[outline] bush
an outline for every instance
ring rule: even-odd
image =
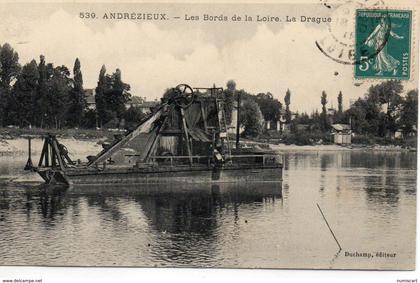
[[[96,111],[92,109],[88,109],[85,113],[82,120],[81,125],[84,128],[96,128],[97,121]]]
[[[263,117],[260,109],[257,103],[251,100],[245,100],[241,106],[240,119],[241,125],[243,125],[245,129],[242,135],[246,137],[258,137],[262,133],[263,127],[262,122],[263,124]]]
[[[141,121],[146,117],[146,113],[145,115],[140,108],[135,107],[131,107],[125,111],[123,115],[124,120],[125,118],[126,128],[131,129],[133,129],[138,126]]]
[[[314,132],[298,132],[284,135],[283,138],[283,142],[286,144],[305,145],[326,144],[331,144],[331,138],[330,134],[316,131],[312,131]]]
[[[352,138],[352,143],[355,144],[360,144],[371,145],[375,143],[374,138],[372,136],[364,135],[357,135],[353,137]]]
[[[375,144],[384,146],[388,145],[392,145],[406,147],[417,147],[417,137],[413,137],[404,139],[392,139],[388,137],[378,137],[371,135],[357,135],[353,137],[352,138],[352,143],[355,144],[371,145],[375,145]]]

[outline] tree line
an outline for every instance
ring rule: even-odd
[[[226,91],[227,98],[234,100],[238,95],[242,96],[240,122],[244,129],[243,135],[253,137],[273,135],[279,136],[288,142],[297,142],[303,144],[309,144],[316,140],[326,141],[331,138],[332,124],[349,124],[354,133],[360,136],[365,136],[389,139],[396,131],[400,130],[405,138],[415,134],[417,130],[418,90],[410,90],[405,93],[401,82],[397,80],[389,80],[370,87],[365,95],[353,102],[346,111],[343,106],[343,94],[340,90],[335,99],[337,105],[337,109],[328,109],[327,105],[329,101],[326,91],[322,91],[320,95],[320,105],[321,111],[316,110],[309,114],[296,112],[292,114],[290,107],[292,94],[288,88],[285,94],[283,104],[269,92],[254,95],[242,89],[237,91],[235,81],[228,81]],[[278,134],[263,128],[264,121],[280,121],[287,126]]]
[[[145,115],[138,109],[124,107],[131,97],[129,84],[123,82],[120,68],[108,75],[105,65],[100,70],[95,95],[96,108],[90,110],[87,106],[80,60],[76,57],[72,71],[65,66],[54,66],[41,54],[37,63],[34,59],[21,66],[18,54],[9,44],[0,45],[0,126],[15,125],[21,127],[55,128],[78,127],[90,128],[107,126],[114,121],[114,126],[125,126],[138,123]],[[336,97],[338,108],[332,112],[327,110],[328,98],[326,91],[322,91],[320,98],[321,112],[315,111],[310,114],[296,112],[292,114],[290,107],[293,93],[287,88],[282,103],[269,92],[254,95],[242,89],[238,89],[234,80],[229,80],[224,91],[226,99],[226,114],[229,124],[232,119],[232,112],[234,101],[241,97],[241,113],[239,120],[244,129],[243,136],[257,137],[268,133],[264,127],[264,121],[280,121],[288,126],[281,134],[285,140],[304,137],[306,139],[327,138],[331,130],[331,125],[335,123],[351,124],[353,132],[360,135],[367,135],[379,137],[388,137],[397,130],[402,130],[406,136],[417,129],[417,113],[418,91],[413,89],[405,93],[400,81],[390,80],[370,87],[365,95],[354,102],[347,111],[343,109],[343,95],[340,91]]]
[[[88,109],[86,99],[80,60],[76,57],[72,72],[65,66],[56,66],[46,61],[45,56],[41,55],[38,62],[34,59],[22,66],[20,65],[18,53],[7,43],[0,45],[0,126],[15,125],[21,127],[59,128],[72,127],[83,127],[87,128],[100,127],[116,118],[121,120],[125,118],[139,120],[141,115],[140,110],[126,110],[125,105],[130,98],[130,86],[122,81],[120,69],[111,74],[107,74],[105,66],[101,68],[95,94],[96,110]]]
[[[306,113],[297,114],[295,119],[292,121],[291,132],[291,138],[299,139],[301,143],[310,143],[309,140],[321,139],[326,140],[330,139],[331,126],[338,123],[350,125],[353,133],[356,134],[355,138],[355,142],[366,143],[372,143],[390,141],[394,136],[395,132],[401,131],[403,138],[415,137],[417,132],[418,100],[418,90],[414,90],[404,91],[401,81],[395,80],[388,80],[370,87],[363,97],[361,97],[354,101],[347,110],[343,110],[343,93],[340,91],[337,97],[338,109],[333,109],[328,113],[327,108],[328,98],[325,91],[322,92],[320,99],[322,109],[321,113],[314,111],[309,115]],[[304,125],[308,126],[303,130],[311,134],[302,133],[302,128],[297,125]]]

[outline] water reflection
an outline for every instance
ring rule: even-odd
[[[145,218],[149,228],[155,238],[149,240],[150,252],[158,263],[168,262],[184,264],[188,265],[196,261],[202,265],[209,265],[217,248],[224,240],[220,238],[223,234],[224,217],[230,217],[236,224],[240,218],[240,206],[248,210],[262,210],[267,202],[273,204],[282,198],[281,183],[262,184],[244,187],[238,184],[223,183],[182,186],[148,186],[144,188],[132,186],[118,187],[90,187],[86,186],[69,188],[48,186],[44,185],[15,190],[0,190],[4,197],[0,203],[0,218],[3,224],[22,221],[16,210],[24,212],[28,223],[39,217],[39,226],[48,231],[55,226],[62,226],[62,222],[68,222],[67,218],[71,218],[73,222],[86,209],[80,207],[85,203],[90,207],[98,211],[96,220],[103,225],[109,225],[120,231],[127,230],[127,224],[137,217]],[[239,226],[234,224],[232,229],[239,229]],[[127,206],[132,213],[127,214]]]
[[[285,169],[312,168],[319,168],[323,171],[330,168],[374,168],[378,169],[383,168],[392,168],[411,169],[416,166],[417,159],[416,157],[416,153],[409,152],[387,151],[370,151],[372,150],[360,151],[344,150],[339,152],[335,151],[327,151],[321,152],[312,151],[290,152],[284,152],[284,159]]]
[[[41,187],[38,194],[33,195],[32,189],[25,192],[29,206],[28,204],[27,209],[29,213],[33,204],[29,201],[35,198],[39,198],[39,210],[43,217],[45,218],[54,220],[57,215],[61,215],[64,213],[65,207],[64,203],[65,189],[58,188],[49,190]]]
[[[172,233],[185,232],[200,233],[205,234],[212,230],[216,225],[218,211],[222,209],[231,209],[234,218],[238,220],[238,207],[245,205],[257,206],[260,204],[280,200],[282,196],[281,183],[263,183],[244,186],[239,184],[231,183],[222,183],[218,184],[212,184],[173,186],[149,185],[145,188],[133,186],[105,187],[89,186],[70,187],[70,188],[56,186],[42,185],[26,188],[22,193],[22,199],[18,199],[15,195],[11,195],[9,190],[0,190],[2,197],[0,201],[0,211],[10,210],[10,206],[25,210],[27,214],[38,213],[44,218],[54,220],[57,216],[64,215],[70,207],[75,211],[82,199],[86,199],[89,206],[100,208],[102,218],[119,221],[123,214],[119,211],[120,201],[133,201],[139,204],[142,210],[149,220],[152,227],[157,231],[174,232]]]
[[[86,186],[66,188],[10,182],[0,184],[0,264],[109,265],[151,266],[155,265],[186,266],[277,267],[367,268],[373,268],[376,263],[355,261],[336,253],[336,245],[314,205],[320,203],[344,249],[386,250],[392,247],[400,256],[397,261],[380,262],[383,267],[405,267],[414,262],[416,186],[416,155],[403,153],[344,152],[300,152],[284,154],[285,167],[283,184],[264,183],[256,184],[234,184],[230,183],[174,185],[138,187],[134,186],[104,187]],[[17,176],[18,171],[10,168],[8,175]],[[11,167],[0,159],[0,167]]]
[[[349,151],[338,152],[303,152],[285,153],[284,157],[285,163],[288,167],[292,166],[293,171],[302,171],[302,169],[314,170],[319,168],[319,174],[315,174],[311,176],[313,183],[319,183],[319,192],[321,197],[325,195],[324,189],[335,182],[335,189],[338,197],[342,188],[349,187],[349,181],[360,183],[354,187],[361,186],[366,192],[366,199],[368,202],[384,203],[395,206],[399,199],[399,194],[403,190],[409,194],[416,194],[415,185],[416,172],[412,169],[416,167],[416,154],[405,152],[383,152],[361,151]]]

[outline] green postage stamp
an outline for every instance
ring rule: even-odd
[[[367,78],[384,79],[391,79],[406,80],[410,79],[411,65],[411,52],[410,48],[412,23],[412,15],[411,11],[395,10],[368,10],[365,9],[356,11],[356,26],[355,37],[356,41],[355,56],[355,77],[359,79]]]

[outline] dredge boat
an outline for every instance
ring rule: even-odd
[[[252,148],[240,148],[239,143],[239,130],[237,134],[236,146],[230,141],[225,109],[226,105],[225,95],[222,88],[193,88],[184,84],[172,89],[165,94],[160,104],[133,130],[123,135],[117,135],[112,143],[103,145],[103,150],[95,156],[87,156],[87,163],[75,162],[70,158],[67,148],[52,135],[45,136],[38,167],[33,167],[30,154],[25,169],[36,171],[48,184],[87,185],[94,185],[182,183],[239,182],[280,182],[282,178],[282,167],[281,156],[272,151]]]

